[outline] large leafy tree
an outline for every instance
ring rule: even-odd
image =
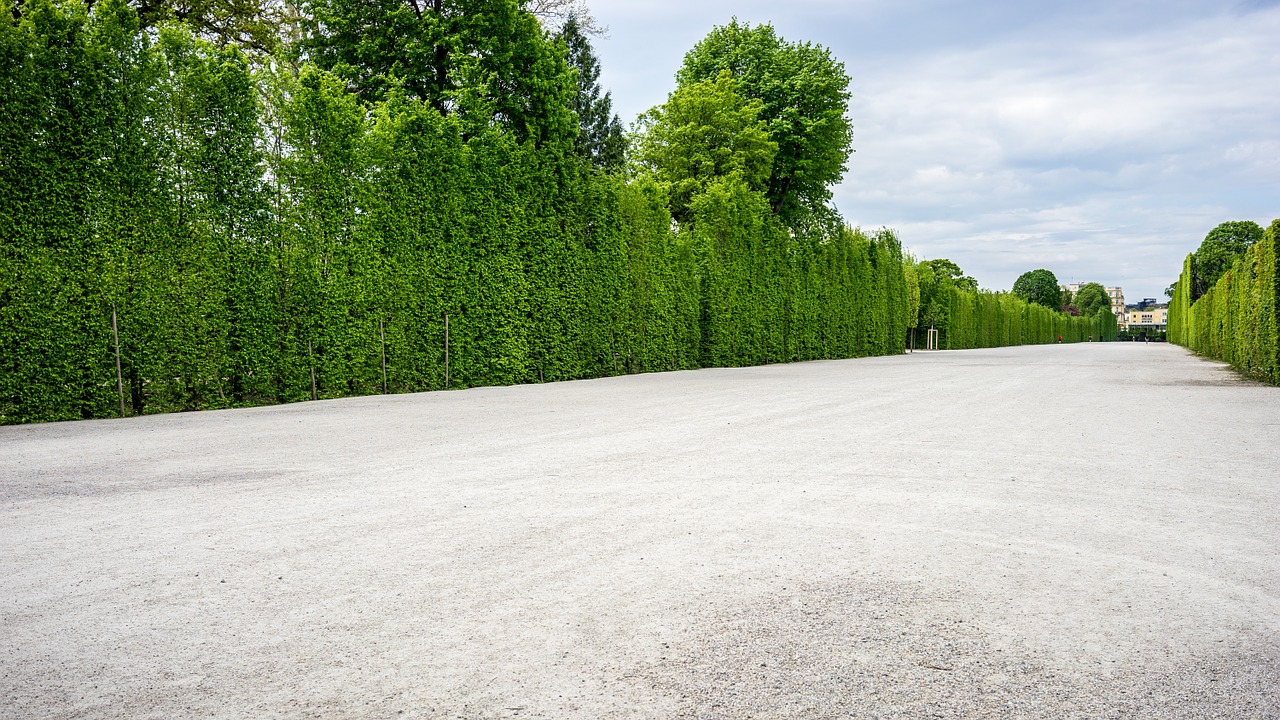
[[[955,291],[978,292],[977,281],[964,273],[958,265],[949,259],[939,258],[919,262],[913,267],[919,294],[918,327],[944,327],[949,323],[951,299]]]
[[[559,34],[567,49],[569,66],[576,70],[576,91],[571,100],[571,107],[578,117],[579,129],[575,144],[575,151],[583,160],[596,167],[612,169],[620,167],[624,161],[626,143],[621,122],[613,112],[610,92],[602,92],[599,82],[600,64],[587,37],[586,30],[577,15],[570,14]]]
[[[1264,232],[1263,228],[1253,221],[1228,221],[1220,224],[1209,232],[1193,256],[1194,279],[1193,300],[1212,288],[1234,261],[1238,257],[1263,238]]]
[[[1047,269],[1037,269],[1022,274],[1015,282],[1012,289],[1014,293],[1030,302],[1056,309],[1061,307],[1061,291],[1056,275]]]
[[[652,175],[667,192],[673,217],[680,221],[687,219],[691,201],[715,181],[735,175],[752,191],[765,190],[777,146],[770,138],[760,117],[761,102],[743,97],[734,78],[726,70],[713,79],[680,87],[672,93],[665,104],[651,109],[638,119],[633,147],[637,171]]]
[[[954,262],[944,258],[923,261],[923,264],[929,266],[939,281],[948,282],[956,288],[970,292],[977,292],[978,286],[976,279],[964,274],[963,270]]]
[[[716,28],[687,54],[676,78],[681,88],[716,78],[723,71],[729,71],[738,82],[739,91],[747,97],[761,101],[760,116],[778,148],[767,182],[767,196],[775,213],[792,228],[810,223],[814,218],[830,214],[831,187],[843,177],[852,143],[852,127],[847,115],[849,79],[842,64],[833,58],[828,48],[809,43],[791,43],[779,37],[770,24],[752,26],[735,20]]]
[[[1098,283],[1087,283],[1081,287],[1074,296],[1074,305],[1079,308],[1082,315],[1093,316],[1105,310],[1110,312],[1111,304],[1111,299],[1104,286]]]
[[[376,101],[395,88],[436,108],[441,114],[459,114],[468,132],[476,133],[493,124],[513,133],[518,140],[532,139],[541,144],[572,141],[577,125],[569,108],[574,92],[573,79],[559,47],[545,36],[537,19],[513,0],[310,0],[311,26],[303,47],[313,61],[346,80],[365,101]]]

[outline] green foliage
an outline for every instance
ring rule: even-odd
[[[1240,371],[1270,382],[1280,384],[1280,328],[1277,323],[1277,306],[1280,302],[1280,273],[1276,249],[1280,226],[1278,219],[1266,229],[1261,240],[1252,244],[1231,263],[1214,285],[1196,299],[1193,289],[1197,281],[1195,255],[1188,255],[1178,281],[1172,286],[1173,294],[1169,308],[1168,339],[1206,356],[1227,362]]]
[[[102,178],[97,172],[99,153],[106,152],[104,106],[97,97],[107,89],[100,54],[87,46],[84,7],[71,5],[65,11],[44,0],[28,2],[20,24],[0,23],[0,87],[4,100],[0,120],[0,230],[4,234],[0,255],[0,383],[0,412],[6,422],[91,417],[110,401],[93,381],[93,368],[107,348],[106,334],[94,320],[104,309],[99,279],[102,238],[91,228],[92,198],[102,190]]]
[[[1193,267],[1194,271],[1193,300],[1197,299],[1211,288],[1243,253],[1263,238],[1264,232],[1261,226],[1251,221],[1228,221],[1220,224],[1209,232],[1194,254]]]
[[[575,92],[574,81],[563,56],[564,48],[548,40],[536,18],[521,7],[517,0],[434,0],[420,3],[414,0],[310,0],[311,28],[302,45],[313,61],[350,83],[365,102],[374,103],[401,86],[408,95],[432,106],[441,114],[455,114],[462,118],[467,135],[479,134],[494,123],[504,128],[520,142],[531,139],[541,145],[568,145],[576,135],[578,122],[569,107]]]
[[[1031,303],[1013,293],[981,291],[973,292],[944,284],[931,301],[935,306],[928,323],[922,322],[914,340],[916,348],[924,345],[924,330],[931,326],[939,330],[941,347],[945,349],[963,349],[1057,342],[1060,337],[1063,342],[1108,341],[1116,339],[1117,327],[1115,318],[1109,311],[1090,316],[1072,316],[1035,303]]]
[[[737,92],[737,83],[727,71],[712,79],[677,89],[664,105],[653,108],[640,117],[633,142],[637,172],[651,174],[668,193],[674,218],[682,222],[688,219],[694,198],[714,184],[733,177],[751,191],[764,190],[777,145],[770,138],[758,116],[762,104],[757,100],[748,100]]]
[[[576,71],[576,92],[571,101],[571,108],[578,117],[579,129],[574,148],[579,157],[592,166],[607,169],[620,169],[625,159],[626,142],[620,120],[612,110],[612,101],[609,93],[603,93],[599,84],[600,65],[577,15],[570,14],[557,37],[566,45],[568,65]]]
[[[1056,310],[1061,307],[1061,290],[1056,277],[1051,271],[1044,269],[1038,269],[1021,274],[1012,287],[1013,293],[1032,303]]]
[[[1111,312],[1111,299],[1104,286],[1098,283],[1087,283],[1075,294],[1074,305],[1079,308],[1081,315],[1092,316],[1104,311]]]
[[[592,170],[565,145],[534,142],[503,122],[478,123],[389,80],[376,102],[351,90],[349,76],[311,65],[270,64],[254,73],[243,50],[213,44],[180,25],[145,32],[125,0],[102,0],[87,14],[82,4],[30,0],[20,21],[0,28],[0,424],[113,416],[121,411],[116,389],[116,325],[126,413],[141,414],[307,400],[384,392],[398,392],[558,380],[626,373],[897,353],[915,324],[939,322],[951,347],[1044,339],[1066,321],[1035,320],[1013,297],[969,294],[943,265],[905,261],[896,235],[833,225],[818,233],[795,233],[780,220],[766,194],[771,144],[751,102],[734,93],[729,75],[673,93],[671,135],[698,159],[689,164],[674,155],[634,179]],[[673,208],[668,196],[675,179],[696,179]],[[722,121],[734,132],[713,135]]]
[[[976,279],[970,276],[965,275],[959,266],[946,258],[922,261],[931,268],[935,277],[942,282],[947,282],[956,288],[970,292],[977,292],[978,286]]]
[[[809,43],[791,43],[777,36],[771,24],[751,26],[733,19],[729,24],[716,27],[688,53],[677,75],[678,86],[684,88],[711,81],[727,70],[737,81],[738,90],[748,98],[761,101],[760,116],[778,149],[768,175],[766,194],[773,210],[791,228],[806,227],[829,213],[830,188],[842,178],[852,146],[852,127],[846,115],[849,97],[849,79],[842,64],[834,59],[826,48]]]
[[[903,264],[904,278],[907,295],[907,328],[913,329],[919,326],[921,303],[921,292],[919,271],[916,263],[910,258],[906,258]]]
[[[915,347],[922,347],[925,341],[924,332],[931,328],[939,330],[941,348],[960,349],[1057,342],[1059,337],[1065,342],[1113,340],[1118,328],[1110,310],[1087,317],[1076,317],[1060,312],[1056,306],[1051,307],[1028,301],[1018,293],[979,291],[973,279],[963,275],[957,264],[945,259],[918,262],[915,269],[920,289],[920,316],[914,339]],[[1051,280],[1055,300],[1059,298],[1056,280]]]
[[[976,279],[964,274],[961,268],[951,260],[940,258],[917,262],[913,268],[919,297],[919,308],[916,316],[917,326],[925,329],[946,327],[950,320],[950,307],[952,291],[978,292]]]
[[[295,20],[288,4],[271,2],[264,0],[184,0],[180,3],[169,0],[138,0],[129,4],[141,28],[156,28],[168,23],[181,23],[198,36],[214,41],[219,46],[234,44],[246,50],[269,55],[278,48],[287,25]],[[21,19],[25,12],[25,0],[12,0],[12,18]],[[100,0],[84,0],[85,9],[92,10]]]

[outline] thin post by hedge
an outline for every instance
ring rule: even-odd
[[[380,317],[379,322],[379,326],[381,346],[382,387],[383,394],[387,394],[387,389],[388,385],[387,380],[386,355],[384,323]]]
[[[117,374],[117,383],[120,417],[126,417],[126,412],[123,393],[122,370],[116,306],[112,304],[112,326],[114,342],[115,359]]]
[[[318,399],[317,388],[314,364],[313,348],[312,341],[308,338],[308,352],[311,387],[311,396],[313,401]]]

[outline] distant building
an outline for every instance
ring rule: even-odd
[[[1146,298],[1137,305],[1127,307],[1127,316],[1126,329],[1131,331],[1140,330],[1166,331],[1167,325],[1168,305],[1156,305],[1154,298]]]
[[[1117,321],[1120,330],[1125,329],[1126,319],[1126,306],[1123,291],[1121,287],[1105,287],[1111,301],[1111,310]],[[1077,283],[1060,284],[1060,289],[1071,292],[1073,296],[1078,293],[1083,286],[1090,283],[1086,282],[1075,282]]]
[[[1111,300],[1111,306],[1112,312],[1116,319],[1120,329],[1127,329],[1127,314],[1125,301],[1122,289],[1121,287],[1108,287],[1106,289]]]

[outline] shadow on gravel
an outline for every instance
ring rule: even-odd
[[[1273,387],[1271,384],[1238,372],[1228,367],[1219,367],[1211,378],[1155,378],[1147,381],[1149,385],[1164,387],[1240,387],[1244,386]]]
[[[671,647],[669,655],[656,665],[635,670],[632,679],[677,702],[681,718],[1014,718],[1280,718],[1280,700],[1275,681],[1280,675],[1280,649],[1274,639],[1204,658],[1188,648],[1189,661],[1179,665],[1154,663],[1105,669],[1052,668],[1026,651],[996,645],[981,629],[955,616],[947,596],[902,583],[854,580],[837,584],[805,586],[754,605],[714,613],[705,618],[705,631],[686,644]]]

